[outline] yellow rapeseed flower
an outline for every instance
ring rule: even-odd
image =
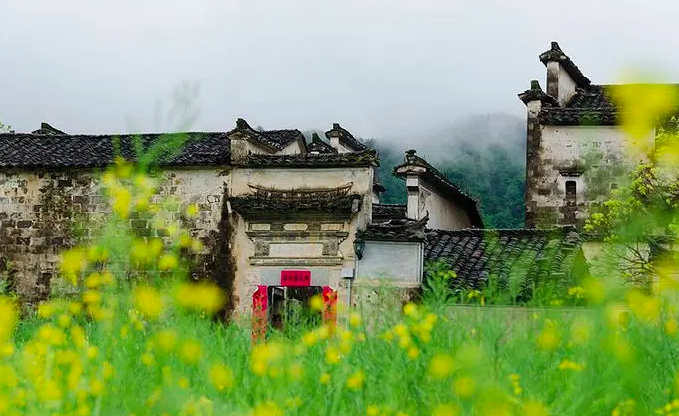
[[[190,382],[188,378],[181,376],[178,380],[178,386],[182,389],[188,389],[190,385]]]
[[[671,337],[675,337],[679,331],[679,325],[675,319],[670,319],[665,322],[664,327],[665,333]]]
[[[330,345],[326,348],[325,355],[325,359],[327,363],[333,365],[339,363],[341,357],[340,352],[340,350],[335,346]]]
[[[349,389],[354,390],[360,390],[363,386],[364,381],[365,379],[365,375],[363,371],[359,370],[351,375],[346,381],[346,385]]]
[[[330,374],[326,373],[324,373],[320,376],[319,380],[320,384],[325,385],[329,384],[331,379],[331,378]]]
[[[295,409],[299,408],[302,404],[303,402],[301,398],[302,397],[296,396],[295,397],[286,399],[285,403],[287,407],[291,409]]]
[[[152,367],[155,363],[155,359],[152,354],[151,354],[147,352],[141,355],[141,362],[147,367]]]
[[[559,333],[557,329],[552,325],[548,325],[537,335],[537,344],[540,349],[547,351],[552,351],[556,350],[559,346],[561,341]]]
[[[193,283],[183,282],[178,285],[175,291],[174,296],[176,304],[186,309],[213,314],[220,310],[226,302],[226,296],[220,287],[212,283],[206,282]]]
[[[71,339],[74,345],[79,348],[83,348],[86,340],[85,335],[83,328],[77,325],[75,325],[70,328],[70,331]]]
[[[77,302],[70,302],[68,306],[68,308],[69,312],[73,315],[77,315],[82,311],[83,307],[83,305],[81,303]]]
[[[172,351],[176,343],[177,335],[175,331],[170,329],[164,329],[159,331],[156,335],[155,339],[157,344],[163,352],[168,352]]]
[[[168,271],[176,269],[179,265],[179,261],[177,257],[173,254],[165,254],[159,258],[158,263],[158,269],[164,271]]]
[[[581,286],[584,290],[584,294],[590,303],[600,303],[604,298],[606,294],[606,289],[602,282],[594,278],[591,277],[584,280]]]
[[[314,295],[310,300],[309,303],[311,310],[316,311],[322,311],[324,306],[324,301],[322,296],[317,294],[318,295]]]
[[[455,404],[449,403],[445,403],[437,406],[433,411],[432,416],[457,416],[461,414],[459,406]]]
[[[60,271],[72,284],[76,285],[78,275],[86,268],[87,262],[85,252],[79,248],[75,248],[66,251],[62,254],[61,258]]]
[[[630,136],[636,146],[642,150],[647,150],[646,146],[653,143],[645,143],[639,140],[651,132],[658,117],[666,114],[676,108],[677,100],[676,92],[672,86],[660,84],[629,83],[622,85],[616,85],[611,90],[612,99],[626,111],[621,112],[621,122],[623,128]]]
[[[95,272],[96,273],[91,273],[85,280],[85,286],[89,288],[90,289],[95,289],[102,285],[102,279],[100,274]]]
[[[103,262],[108,259],[108,251],[105,247],[101,247],[96,245],[92,245],[94,246],[89,247],[87,253],[87,260],[94,263]]]
[[[525,403],[523,407],[523,416],[548,416],[550,415],[549,411],[545,405],[539,402],[535,401],[530,401]]]
[[[252,411],[249,416],[283,416],[284,414],[282,410],[272,402],[264,402],[266,403],[261,403],[255,406],[255,407]]]
[[[90,394],[95,397],[100,396],[104,393],[105,390],[104,385],[101,380],[96,379],[92,379],[89,386]]]
[[[233,384],[233,374],[230,368],[222,363],[214,363],[210,368],[208,375],[209,380],[217,391],[222,392],[228,390]]]
[[[369,416],[378,416],[380,412],[380,410],[378,406],[376,405],[368,405],[366,409],[366,415]]]
[[[316,344],[318,340],[318,335],[314,332],[306,332],[302,337],[302,342],[307,346],[312,346]]]
[[[192,218],[196,217],[197,216],[199,212],[199,208],[198,204],[194,203],[189,205],[188,206],[186,209],[186,213],[187,217]]]
[[[629,312],[628,308],[624,305],[619,303],[614,303],[607,306],[606,309],[606,314],[607,320],[610,326],[614,328],[619,328],[617,327],[625,328],[628,326],[630,319]]]
[[[191,246],[192,240],[189,234],[185,232],[183,232],[179,237],[179,242],[178,244],[180,248],[188,248]]]
[[[320,340],[324,340],[328,338],[330,334],[330,330],[328,326],[329,325],[324,324],[317,328],[316,333],[319,339]]]
[[[406,325],[402,323],[400,323],[394,327],[393,332],[400,337],[405,335],[408,334],[408,329]]]
[[[581,364],[565,359],[557,367],[561,370],[565,370],[582,371],[586,365],[582,364]]]
[[[102,363],[102,376],[104,380],[108,380],[112,378],[115,372],[114,368],[111,364],[110,362],[106,361]]]
[[[102,301],[101,300],[101,293],[97,291],[92,290],[88,290],[83,293],[82,298],[83,303],[89,305],[97,304]]]
[[[113,211],[117,214],[122,218],[127,218],[131,211],[131,194],[129,190],[123,187],[116,187],[111,189],[112,207]]]
[[[95,346],[89,346],[86,350],[86,355],[88,359],[92,360],[96,358],[99,354],[99,351],[97,347]]]
[[[17,322],[17,309],[15,303],[7,297],[0,296],[0,343],[9,339],[12,333]]]
[[[53,302],[42,302],[38,307],[38,314],[40,317],[45,319],[50,317],[56,313],[57,312],[57,308]]]
[[[467,398],[471,397],[474,393],[476,389],[476,384],[473,378],[466,376],[462,376],[456,378],[453,382],[453,391],[458,397],[463,398]]]
[[[417,306],[413,303],[409,302],[404,306],[403,311],[405,315],[410,316],[414,316],[416,315],[418,311]]]
[[[254,346],[250,355],[250,366],[253,373],[261,376],[267,373],[267,370],[270,365],[276,363],[283,355],[284,350],[282,345],[276,342],[268,342],[270,343],[259,344]]]
[[[159,292],[155,289],[149,286],[143,285],[135,287],[134,296],[134,301],[135,307],[145,318],[155,320],[160,316],[163,310],[163,301]]]
[[[192,339],[188,339],[180,346],[179,356],[182,361],[189,364],[193,364],[197,363],[200,359],[202,354],[201,347],[199,343]]]
[[[66,328],[71,325],[72,320],[71,316],[69,314],[63,313],[58,318],[58,323],[61,327]]]
[[[450,355],[446,354],[436,354],[431,360],[429,364],[428,371],[430,376],[436,379],[443,379],[449,377],[453,372],[455,368],[453,359]]]
[[[657,322],[660,316],[660,300],[656,297],[647,295],[638,290],[632,290],[628,293],[627,302],[632,313],[643,321],[650,323],[654,323]]]
[[[413,347],[408,348],[407,352],[407,356],[411,359],[413,359],[413,360],[419,357],[420,353],[419,349],[417,347],[411,346]]]

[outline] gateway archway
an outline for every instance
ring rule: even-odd
[[[307,319],[312,323],[316,322],[335,326],[337,318],[337,292],[329,286],[311,286],[311,270],[282,270],[280,277],[280,283],[275,285],[259,285],[253,295],[252,312],[252,342],[262,341],[266,338],[267,332],[270,328],[285,330],[286,325],[293,325]],[[316,315],[310,311],[309,304],[310,299],[317,294],[321,294],[323,299],[323,310]]]

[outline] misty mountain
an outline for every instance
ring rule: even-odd
[[[388,203],[405,203],[406,193],[403,181],[392,175],[393,166],[403,163],[405,149],[414,148],[420,156],[427,160],[467,193],[479,200],[479,208],[487,228],[514,228],[523,227],[524,219],[525,145],[525,121],[521,118],[501,113],[469,116],[458,120],[449,126],[430,132],[425,132],[416,140],[390,140],[372,139],[372,145],[379,150],[381,164],[379,171],[381,180],[387,190],[383,195],[383,202]]]
[[[381,183],[387,188],[381,199],[385,203],[406,203],[406,191],[404,181],[393,175],[393,167],[404,162],[404,152],[409,149],[417,149],[417,154],[427,160],[463,190],[479,201],[479,206],[486,228],[519,228],[524,226],[525,139],[525,119],[503,113],[492,113],[461,118],[447,126],[406,138],[398,137],[361,139],[364,143],[378,150],[380,159],[379,175]],[[309,130],[303,132],[309,141],[313,132],[317,132],[324,139],[324,132]]]

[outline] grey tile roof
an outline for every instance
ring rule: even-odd
[[[372,218],[373,222],[378,222],[385,221],[391,219],[405,219],[406,215],[407,209],[405,204],[378,204],[372,203]]]
[[[603,85],[591,85],[586,88],[578,88],[574,94],[563,107],[555,106],[547,106],[540,111],[539,118],[541,123],[547,125],[616,125],[618,121],[619,108],[612,100],[610,96],[610,88],[613,86]]]
[[[343,153],[303,154],[279,155],[257,154],[252,153],[247,156],[246,165],[250,167],[272,168],[287,167],[321,168],[338,167],[360,167],[379,166],[379,161],[375,150],[370,149],[360,152]]]
[[[392,219],[382,222],[369,224],[365,230],[361,230],[356,233],[356,238],[369,241],[423,241],[425,237],[425,231],[424,227],[429,217],[418,220],[406,219]]]
[[[363,151],[369,149],[365,144],[354,138],[354,137],[350,132],[345,129],[341,127],[339,123],[334,123],[333,128],[325,133],[327,138],[334,137],[339,137],[339,142],[345,146],[349,149],[353,151]]]
[[[321,139],[320,138],[317,133],[313,133],[311,142],[307,146],[307,151],[311,153],[338,153],[337,149],[333,148],[332,146]]]
[[[578,263],[582,254],[581,249],[582,241],[574,228],[566,227],[547,230],[525,229],[489,230],[471,229],[454,231],[442,230],[427,230],[425,242],[424,257],[426,262],[444,262],[458,275],[449,283],[455,290],[483,289],[491,278],[497,282],[501,291],[515,293],[515,302],[522,302],[531,299],[533,289],[538,283],[553,284],[560,290],[567,290],[569,285],[582,276],[584,266]]]
[[[236,128],[226,133],[230,136],[235,133],[241,133],[250,139],[270,148],[275,151],[281,150],[293,142],[297,140],[305,141],[303,134],[298,129],[290,129],[272,130],[260,131],[253,129],[243,118],[238,118],[236,124]]]
[[[0,134],[0,168],[77,168],[102,167],[111,164],[117,154],[113,142],[119,139],[121,155],[128,160],[136,160],[134,148],[135,138],[140,138],[145,150],[157,143],[166,143],[175,139],[185,138],[186,142],[177,155],[160,164],[183,166],[214,165],[229,165],[230,147],[229,140],[225,133],[195,133],[120,135],[71,135],[52,132],[46,133],[44,125],[41,133],[31,134],[16,133]],[[175,148],[169,144],[163,147],[168,150]]]

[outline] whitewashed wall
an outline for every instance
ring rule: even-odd
[[[363,258],[357,261],[356,275],[357,283],[361,280],[382,280],[392,282],[396,284],[411,284],[415,286],[420,285],[422,274],[422,244],[418,242],[396,242],[374,241],[366,241]]]

